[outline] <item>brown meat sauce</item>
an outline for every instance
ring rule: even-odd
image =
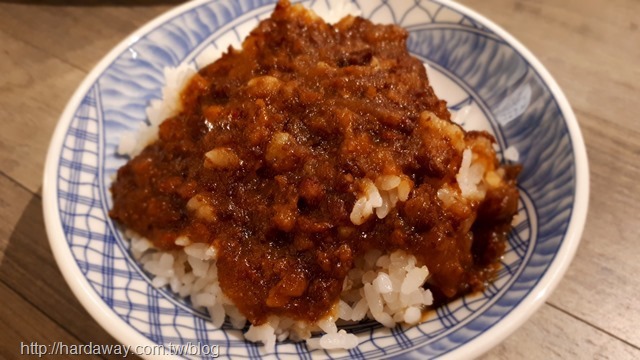
[[[493,275],[517,206],[518,193],[515,184],[516,168],[506,168],[505,185],[487,193],[485,200],[470,207],[479,217],[470,230],[469,209],[460,212],[444,209],[436,193],[443,184],[453,184],[462,158],[445,135],[436,133],[420,115],[427,110],[448,122],[449,116],[445,103],[434,95],[422,63],[408,54],[406,47],[407,32],[396,26],[375,25],[361,18],[347,18],[333,26],[328,25],[297,7],[281,1],[271,18],[261,22],[244,42],[242,51],[230,49],[221,59],[201,70],[182,93],[183,111],[160,125],[159,139],[122,167],[111,189],[115,203],[109,215],[124,226],[144,236],[161,249],[174,249],[177,236],[188,236],[191,241],[213,243],[218,250],[217,263],[221,288],[254,325],[262,323],[272,314],[313,322],[327,314],[339,297],[344,278],[358,256],[373,248],[388,252],[401,248],[416,256],[431,272],[427,285],[441,302],[481,288]],[[383,174],[406,174],[414,185],[407,202],[399,202],[383,220],[372,216],[363,225],[355,226],[349,216],[361,190],[358,179],[374,179]],[[488,134],[470,132],[464,136],[491,139]]]

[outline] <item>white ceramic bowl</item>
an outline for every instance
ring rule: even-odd
[[[56,259],[70,287],[92,316],[114,337],[142,355],[158,350],[145,345],[164,344],[165,353],[171,352],[170,345],[198,344],[203,352],[214,349],[223,357],[375,358],[397,356],[420,359],[441,356],[457,358],[476,357],[491,348],[520,326],[546,299],[565,272],[577,248],[585,220],[588,201],[588,167],[583,141],[574,115],[560,88],[536,58],[509,34],[479,14],[450,1],[422,0],[354,0],[363,16],[377,22],[400,24],[409,30],[408,49],[429,66],[429,76],[438,95],[448,101],[452,111],[465,109],[467,127],[486,129],[494,134],[502,151],[511,146],[518,150],[524,169],[520,177],[521,204],[497,280],[481,294],[467,296],[442,307],[424,323],[414,327],[387,329],[368,323],[348,327],[360,337],[360,347],[349,351],[328,352],[317,350],[309,352],[305,345],[287,342],[278,345],[275,353],[267,354],[261,346],[245,342],[240,332],[227,325],[216,329],[208,320],[208,315],[164,289],[153,289],[148,276],[130,256],[128,245],[107,215],[111,202],[108,190],[114,173],[126,160],[114,154],[121,135],[134,131],[145,118],[144,110],[151,99],[160,98],[164,67],[189,62],[202,66],[199,56],[207,47],[223,48],[238,41],[274,8],[271,0],[203,0],[185,4],[157,18],[124,40],[95,67],[73,96],[62,115],[51,142],[44,175],[44,210],[49,239]],[[332,8],[332,1],[303,1],[320,13]]]

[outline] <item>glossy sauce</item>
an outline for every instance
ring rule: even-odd
[[[201,70],[182,93],[183,111],[160,125],[159,139],[120,169],[112,190],[114,205],[110,217],[154,242],[159,249],[176,249],[175,238],[186,235],[191,241],[213,243],[219,251],[217,263],[221,288],[253,324],[261,324],[272,314],[313,322],[325,315],[339,298],[345,276],[357,257],[374,248],[387,252],[402,248],[415,255],[432,272],[427,285],[441,302],[481,288],[493,275],[517,206],[518,193],[514,181],[518,169],[508,167],[505,186],[488,193],[485,201],[472,206],[465,214],[444,209],[436,194],[441,185],[454,182],[462,158],[443,135],[421,125],[420,114],[427,110],[448,121],[449,117],[445,102],[435,97],[421,62],[408,54],[406,47],[407,32],[399,27],[375,25],[360,18],[347,18],[332,27],[297,7],[281,1],[271,18],[261,22],[244,42],[242,51],[230,49],[221,59]],[[414,185],[408,200],[400,203],[382,220],[374,216],[358,227],[350,221],[350,213],[359,194],[358,180],[387,174],[406,174]],[[491,138],[485,133],[468,133],[467,137]],[[468,229],[477,214],[479,219]]]

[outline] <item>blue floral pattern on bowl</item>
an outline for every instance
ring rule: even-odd
[[[519,209],[497,279],[483,293],[466,296],[432,312],[424,323],[414,327],[389,329],[367,322],[345,327],[360,336],[360,346],[349,351],[327,352],[320,350],[309,351],[303,343],[285,342],[277,345],[272,357],[369,358],[396,356],[421,359],[450,354],[496,326],[533,292],[563,246],[575,204],[577,178],[575,152],[566,117],[554,93],[535,67],[513,44],[492,30],[490,25],[452,3],[428,0],[407,1],[357,0],[362,16],[378,22],[397,23],[409,31],[409,51],[427,64],[434,77],[448,85],[443,95],[453,112],[464,107],[473,108],[480,120],[476,126],[494,133],[501,153],[510,145],[517,149],[524,169],[520,177],[521,200]],[[164,288],[154,289],[148,276],[131,257],[128,243],[107,216],[110,203],[109,187],[116,170],[127,160],[115,154],[121,135],[134,131],[145,118],[145,109],[151,100],[161,97],[165,67],[187,62],[202,66],[198,56],[206,49],[212,47],[222,50],[230,43],[238,43],[259,20],[269,15],[273,7],[272,0],[210,0],[188,4],[132,36],[95,76],[95,80],[82,88],[81,101],[70,103],[73,115],[59,126],[65,126],[62,142],[55,148],[55,200],[66,242],[73,260],[91,289],[108,308],[132,330],[157,344],[218,344],[223,356],[253,358],[268,355],[261,346],[244,341],[241,332],[226,324],[221,328],[212,327],[207,314]],[[302,1],[313,8],[331,7],[330,1]]]

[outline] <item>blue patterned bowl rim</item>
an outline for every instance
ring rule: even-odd
[[[525,59],[541,78],[557,103],[568,130],[575,161],[575,191],[570,221],[561,245],[547,270],[524,299],[495,325],[463,345],[447,353],[446,357],[457,358],[470,358],[477,357],[502,341],[526,321],[544,302],[557,285],[567,269],[578,247],[586,219],[589,194],[589,176],[586,152],[582,136],[575,116],[564,94],[554,79],[529,50],[504,30],[483,16],[468,8],[452,1],[444,0],[433,0],[467,16],[496,34]],[[86,93],[100,76],[124,50],[139,38],[177,15],[206,3],[211,0],[196,0],[177,7],[151,21],[125,39],[106,55],[87,76],[71,98],[60,119],[52,138],[47,156],[43,182],[43,207],[47,232],[54,255],[65,279],[80,302],[97,322],[119,341],[126,345],[156,345],[152,341],[133,329],[129,325],[116,315],[91,286],[76,263],[66,240],[57,201],[58,191],[56,183],[58,172],[59,151],[69,126]]]

